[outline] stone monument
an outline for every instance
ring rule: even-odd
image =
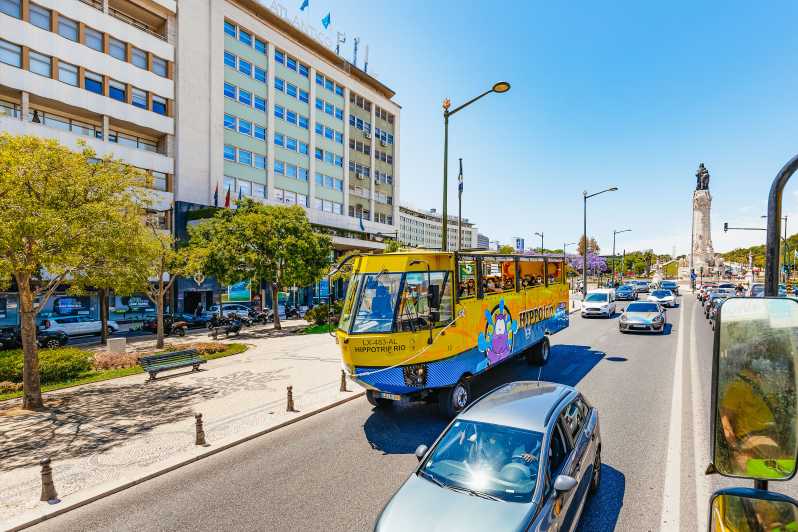
[[[709,189],[710,175],[704,164],[700,163],[696,176],[697,181],[692,203],[693,209],[690,267],[698,274],[703,266],[705,275],[716,266],[716,256],[714,252],[711,239],[710,216],[712,198]]]

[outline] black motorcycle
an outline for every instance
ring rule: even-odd
[[[254,323],[265,324],[271,321],[271,317],[268,312],[262,310],[254,309],[249,310],[249,317]]]
[[[221,328],[226,337],[232,334],[237,336],[240,332],[242,325],[241,321],[232,317],[219,317],[215,313],[208,323],[208,328],[214,331],[214,338]]]

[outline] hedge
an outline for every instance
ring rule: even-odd
[[[92,369],[92,354],[86,351],[72,347],[50,349],[40,349],[38,354],[41,384],[51,383],[71,380]],[[23,353],[21,349],[0,351],[0,381],[8,381],[16,383],[22,382],[23,374]]]

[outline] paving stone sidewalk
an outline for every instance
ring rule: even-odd
[[[35,413],[21,411],[18,401],[0,404],[0,529],[6,529],[69,504],[92,497],[214,449],[353,396],[363,390],[348,380],[348,392],[340,392],[340,355],[333,338],[327,334],[283,335],[274,330],[227,341],[247,343],[250,348],[244,353],[210,361],[198,372],[177,370],[159,375],[158,381],[147,383],[147,374],[142,374],[53,392],[46,395],[47,411]],[[41,487],[39,460],[45,456],[52,458],[54,482],[61,502],[53,506],[39,501]],[[195,413],[203,413],[208,448],[194,446]],[[292,386],[296,412],[286,412],[286,388]]]

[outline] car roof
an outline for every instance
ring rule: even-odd
[[[519,381],[506,384],[490,392],[474,403],[460,415],[461,419],[514,427],[544,433],[557,408],[566,399],[574,397],[577,393],[575,389],[564,384],[541,381]]]

